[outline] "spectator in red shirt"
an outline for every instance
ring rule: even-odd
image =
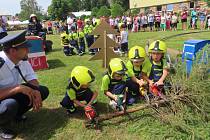
[[[186,30],[187,24],[187,17],[188,15],[186,7],[185,10],[184,8],[181,14],[181,15],[182,29],[185,30]]]
[[[80,18],[77,20],[77,26],[78,30],[79,28],[83,29],[83,25],[84,27],[83,22]]]
[[[47,26],[48,33],[52,33],[52,22],[50,21],[48,21]]]

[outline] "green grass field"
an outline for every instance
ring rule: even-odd
[[[48,63],[50,67],[46,70],[42,70],[37,72],[40,83],[49,87],[50,93],[49,98],[44,103],[42,110],[37,113],[31,111],[26,114],[28,116],[28,120],[24,123],[15,124],[15,129],[19,132],[18,139],[33,139],[42,140],[46,139],[79,140],[90,140],[94,139],[107,140],[115,140],[113,139],[125,140],[129,139],[134,140],[149,140],[153,139],[158,140],[164,139],[171,140],[178,139],[176,140],[201,139],[210,139],[210,123],[203,122],[198,118],[194,118],[193,115],[189,116],[191,121],[183,122],[176,122],[184,125],[187,130],[183,130],[171,125],[162,122],[154,117],[154,110],[148,109],[131,114],[132,120],[127,117],[119,117],[102,123],[102,131],[100,132],[90,129],[86,129],[83,124],[85,117],[81,109],[79,109],[77,113],[69,117],[65,114],[65,110],[59,104],[64,95],[69,75],[73,67],[77,65],[83,65],[89,67],[94,73],[96,77],[95,87],[99,89],[100,93],[98,97],[98,103],[97,108],[101,115],[110,111],[107,105],[108,100],[102,92],[100,91],[101,79],[105,70],[101,67],[102,65],[101,61],[87,61],[90,57],[89,55],[68,57],[63,54],[59,35],[51,35],[46,38],[53,41],[53,51],[47,54]],[[168,32],[149,32],[129,33],[129,47],[136,45],[145,46],[147,40],[151,41],[172,35],[185,32],[183,31],[172,32],[166,31]],[[190,39],[210,39],[210,35],[209,31],[204,33],[192,34],[173,38],[166,41],[168,47],[182,50],[183,44],[184,41]]]

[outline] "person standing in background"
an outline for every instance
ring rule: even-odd
[[[171,30],[171,14],[168,12],[167,11],[166,18],[166,28],[167,30]]]
[[[7,32],[6,27],[7,22],[6,17],[2,16],[0,16],[0,39],[1,39],[6,36],[7,36]]]
[[[206,12],[204,8],[200,10],[198,14],[199,16],[200,24],[200,28],[202,31],[205,27],[205,26]]]
[[[172,30],[176,31],[177,30],[177,26],[178,20],[177,13],[175,12],[173,13],[172,14],[172,18],[171,22]]]
[[[166,17],[164,12],[162,12],[161,17],[161,27],[162,31],[166,31]]]
[[[157,11],[155,15],[155,25],[156,31],[160,31],[160,27],[161,17],[160,13]]]
[[[192,26],[193,31],[196,27],[197,13],[196,9],[194,8],[192,12],[191,11],[191,16]]]
[[[150,31],[153,31],[154,21],[154,15],[152,9],[148,15],[148,21],[150,29]]]
[[[186,30],[187,26],[187,19],[188,15],[187,10],[188,9],[184,8],[181,14],[182,30]]]

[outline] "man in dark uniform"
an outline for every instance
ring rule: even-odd
[[[30,35],[39,36],[40,34],[41,31],[42,33],[42,24],[41,26],[40,22],[35,14],[31,14],[30,17],[28,28],[28,33],[26,34]]]
[[[3,47],[3,51],[0,52],[0,139],[11,139],[15,137],[15,133],[8,129],[4,129],[7,127],[8,128],[11,121],[14,120],[19,121],[27,119],[23,114],[27,112],[29,109],[33,108],[34,111],[39,111],[42,106],[42,101],[48,97],[49,91],[47,87],[39,85],[37,78],[30,64],[27,60],[27,55],[29,51],[29,46],[30,46],[25,38],[26,31],[12,35],[8,35],[0,40],[1,47]],[[22,84],[22,82],[23,81],[26,83]]]

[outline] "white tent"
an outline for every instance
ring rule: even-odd
[[[21,25],[25,25],[29,24],[29,21],[28,20],[24,21],[20,22],[22,21],[7,21],[8,25],[10,26]]]
[[[0,9],[0,16],[12,16],[12,14],[11,14],[7,11]]]
[[[91,15],[91,11],[83,11],[79,12],[73,12],[71,13],[77,17],[81,17],[79,16],[85,15],[87,16]]]
[[[8,20],[12,19],[12,14],[11,14],[8,12],[4,10],[0,9],[0,16],[4,17],[6,20],[10,19]]]

